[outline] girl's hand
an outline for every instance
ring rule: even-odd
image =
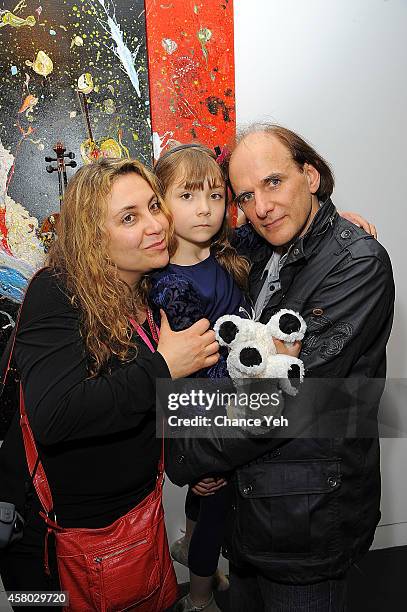
[[[293,343],[287,344],[285,342],[273,337],[273,340],[278,354],[285,354],[297,358],[299,357],[302,345],[301,341],[297,341]]]
[[[210,322],[206,319],[201,319],[185,330],[177,332],[172,331],[165,313],[161,310],[161,320],[160,337],[157,350],[164,358],[169,369],[172,379],[182,378],[196,372],[201,369],[210,367],[217,363],[219,356],[219,345],[216,339],[214,331],[210,329]]]
[[[212,495],[219,489],[227,484],[227,481],[223,478],[218,478],[208,477],[203,479],[194,485],[191,489],[196,495],[205,496]]]
[[[356,225],[360,227],[370,234],[377,240],[377,232],[376,227],[365,219],[360,215],[352,212],[338,211],[341,216]]]
[[[244,213],[239,207],[238,209],[238,215],[237,219],[236,228],[238,228],[247,223],[248,221],[245,214]]]

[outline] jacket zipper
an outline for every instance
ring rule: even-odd
[[[118,551],[113,552],[107,555],[105,555],[101,557],[95,557],[94,560],[97,563],[103,563],[101,562],[110,558],[114,557],[145,543],[149,540],[145,539],[139,541],[129,546]]]

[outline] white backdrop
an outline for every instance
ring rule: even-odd
[[[273,120],[299,132],[317,148],[333,166],[336,178],[334,201],[338,208],[360,212],[378,226],[380,240],[389,252],[393,262],[397,292],[397,303],[394,327],[389,347],[389,376],[397,378],[407,377],[407,276],[405,272],[405,242],[404,233],[407,199],[403,189],[405,177],[407,132],[407,0],[246,0],[234,0],[237,116],[238,125],[261,120]],[[404,467],[407,463],[407,445],[406,440],[382,440],[383,517],[374,542],[376,547],[393,546],[407,544],[407,488],[404,483]],[[182,494],[177,488],[167,487],[167,522],[171,539],[177,536],[183,523]]]
[[[403,190],[406,175],[407,101],[407,0],[258,0],[235,0],[235,37],[237,113],[238,124],[267,119],[281,123],[300,133],[314,145],[333,166],[336,178],[334,201],[338,209],[359,211],[378,226],[380,240],[389,252],[393,263],[397,294],[395,321],[388,352],[388,377],[405,378],[407,373],[407,277],[405,273],[404,224],[407,197]],[[407,544],[407,488],[399,485],[402,466],[407,464],[407,440],[382,440],[382,473],[383,487],[381,527],[377,530],[375,546],[380,547]]]

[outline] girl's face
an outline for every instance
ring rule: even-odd
[[[207,179],[202,190],[185,190],[185,179],[180,182],[176,179],[173,184],[168,188],[165,197],[166,202],[171,210],[174,222],[175,236],[189,243],[197,245],[207,245],[221,228],[225,213],[225,184],[219,180],[219,184],[211,188]]]
[[[109,234],[109,256],[118,268],[119,277],[131,286],[135,285],[146,272],[166,266],[169,260],[167,245],[167,233],[169,225],[167,219],[162,211],[157,197],[147,181],[137,174],[132,172],[118,177],[114,182],[108,202],[107,215],[105,226]]]

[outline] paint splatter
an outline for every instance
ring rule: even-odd
[[[72,39],[70,47],[71,49],[75,46],[79,47],[83,46],[84,43],[83,38],[77,35]]]
[[[18,113],[28,112],[29,111],[36,106],[38,102],[38,98],[30,94],[29,94],[24,100],[21,106],[18,111]]]
[[[17,75],[18,71],[18,68],[15,66],[11,66],[10,71],[12,75],[13,76]]]
[[[94,88],[93,79],[91,73],[84,73],[79,77],[77,82],[78,90],[85,94],[88,94],[92,92]]]
[[[174,80],[180,79],[184,81],[192,82],[194,80],[198,78],[198,63],[188,56],[184,55],[174,59],[173,67],[174,75]]]
[[[0,139],[0,208],[5,208],[5,196],[7,192],[8,177],[9,173],[13,166],[14,162],[14,157],[9,150],[5,147],[4,147]]]
[[[51,59],[44,51],[40,50],[37,54],[36,58],[34,62],[26,61],[26,66],[31,66],[34,71],[35,72],[40,75],[46,77],[53,71],[53,63]]]
[[[197,36],[200,43],[201,44],[202,52],[207,63],[208,59],[208,51],[206,47],[206,45],[210,40],[212,37],[212,32],[208,28],[204,27],[198,31]]]
[[[177,43],[171,39],[169,38],[164,38],[162,41],[162,45],[165,51],[170,55],[176,51],[178,47]]]
[[[104,112],[108,114],[114,114],[116,110],[116,107],[114,102],[113,99],[112,99],[109,98],[104,100],[103,105]]]
[[[12,11],[0,11],[1,16],[0,21],[0,28],[4,27],[8,25],[15,28],[20,28],[24,26],[33,27],[36,23],[35,17],[31,15],[24,19],[19,17],[11,12]]]
[[[12,199],[7,192],[10,181],[10,176],[13,170],[15,159],[9,150],[5,148],[0,139],[0,246],[1,266],[8,262],[7,267],[15,268],[17,264],[14,259],[22,260],[23,265],[32,267],[32,271],[44,264],[44,252],[35,232],[38,227],[38,220],[30,214],[23,206]],[[10,266],[10,257],[14,258]]]
[[[106,16],[107,28],[104,21],[99,20],[104,30],[109,33],[114,43],[110,49],[120,61],[124,71],[128,76],[138,96],[141,97],[139,78],[134,65],[136,59],[141,45],[139,44],[134,52],[132,53],[124,41],[124,36],[120,26],[116,20],[114,3],[112,1],[113,11],[111,16],[107,6],[107,0],[97,0],[101,6]]]
[[[7,322],[6,323],[1,325],[1,330],[5,330],[10,327],[11,328],[15,327],[15,322],[13,318],[8,313],[4,311],[0,311],[0,317],[5,317]],[[1,269],[0,267],[0,287],[2,286]]]
[[[161,136],[156,132],[153,133],[153,143],[154,155],[154,159],[158,160],[162,152],[168,144],[169,138],[173,136],[173,132],[167,131]]]
[[[221,110],[223,118],[225,122],[231,122],[230,115],[230,109],[228,108],[223,100],[215,96],[209,96],[205,101],[208,109],[211,114],[216,116]]]

